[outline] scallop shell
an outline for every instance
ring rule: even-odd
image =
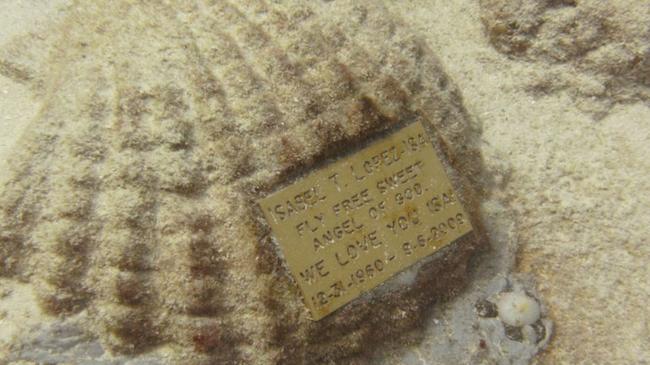
[[[3,73],[31,85],[40,99],[41,109],[13,155],[13,169],[0,199],[0,273],[33,283],[43,310],[62,317],[85,312],[89,329],[113,353],[144,353],[164,345],[183,363],[298,364],[363,359],[363,352],[417,326],[432,303],[461,289],[467,260],[481,238],[480,229],[450,246],[420,268],[414,283],[357,300],[320,321],[312,322],[253,202],[325,161],[337,157],[390,129],[419,120],[425,125],[469,212],[475,215],[480,195],[474,192],[484,174],[477,144],[479,132],[468,120],[458,92],[426,45],[408,29],[407,24],[375,1],[291,2],[261,1],[167,1],[137,2],[105,1],[84,2],[68,10],[63,21],[49,30],[49,54],[40,70],[17,57],[5,59]],[[481,228],[476,215],[473,226]]]

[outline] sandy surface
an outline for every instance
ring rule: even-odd
[[[541,96],[527,93],[523,84],[534,75],[544,75],[553,69],[547,65],[511,60],[496,52],[484,37],[478,4],[468,0],[445,6],[446,1],[428,2],[411,2],[404,10],[442,56],[446,68],[463,92],[465,104],[484,129],[484,152],[491,167],[506,183],[502,192],[518,225],[520,244],[517,271],[532,272],[556,322],[556,334],[551,346],[541,358],[541,363],[610,363],[619,364],[642,363],[650,354],[647,340],[650,336],[647,311],[643,310],[650,298],[650,288],[648,283],[650,254],[647,219],[650,215],[650,165],[646,157],[650,155],[650,108],[647,101],[616,105],[603,120],[596,120],[567,92],[556,92]]]
[[[1,75],[0,76],[0,182],[5,176],[4,172],[7,157],[10,153],[12,146],[21,135],[24,129],[37,114],[38,106],[26,85],[18,83]],[[5,0],[0,3],[0,45],[10,41],[13,37],[40,30],[58,16],[61,5],[70,2],[65,0],[56,0],[52,1],[42,0]]]
[[[0,183],[8,176],[5,174],[7,159],[11,154],[12,147],[20,137],[23,131],[37,114],[38,106],[27,86],[19,83],[0,75]],[[34,294],[30,286],[16,283],[9,280],[1,280],[0,285],[0,339],[0,343],[5,343],[36,325],[42,320],[42,316],[35,303]],[[15,36],[37,30],[48,21],[48,16],[56,11],[57,1],[19,0],[11,0],[0,2],[0,43],[5,43]]]
[[[6,157],[10,154],[11,148],[21,134],[23,129],[36,114],[37,108],[31,97],[29,90],[24,86],[16,83],[0,75],[0,109],[2,112],[0,115],[0,129],[2,132],[0,135],[0,172],[5,170]],[[2,174],[0,179],[6,175]]]
[[[465,104],[474,120],[483,127],[483,149],[488,167],[502,184],[502,188],[494,193],[502,205],[507,207],[507,217],[517,228],[511,242],[519,242],[516,271],[532,274],[556,324],[556,330],[552,344],[538,360],[543,364],[578,363],[604,363],[621,364],[642,363],[650,357],[650,332],[646,307],[650,296],[648,263],[650,259],[648,218],[650,214],[650,164],[647,159],[650,154],[650,107],[646,100],[616,104],[600,119],[595,119],[583,100],[577,100],[571,92],[558,90],[542,94],[531,94],[525,85],[555,69],[547,64],[511,59],[496,51],[485,36],[478,3],[472,0],[444,1],[413,1],[395,6],[394,11],[402,13],[424,37],[440,57],[447,71],[462,91]],[[12,145],[37,111],[28,88],[0,76],[0,172]],[[0,43],[16,32],[38,26],[39,20],[52,9],[49,1],[4,1],[0,6]]]
[[[7,176],[5,172],[7,160],[11,154],[13,146],[21,136],[24,130],[37,115],[39,107],[27,85],[19,83],[0,75],[0,184]],[[36,304],[33,290],[31,286],[2,279],[0,285],[0,344],[7,343],[42,322],[44,318]],[[57,16],[59,7],[67,1],[25,0],[8,0],[0,2],[0,44],[7,42],[13,37],[40,30]]]

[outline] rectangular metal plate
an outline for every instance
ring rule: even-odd
[[[280,190],[259,201],[268,222],[281,248],[290,270],[303,293],[305,302],[314,320],[320,319],[418,261],[472,230],[468,217],[460,203],[422,125],[414,123],[348,157],[331,164]]]

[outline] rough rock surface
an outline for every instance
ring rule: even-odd
[[[644,1],[622,2],[618,1],[536,0],[481,0],[482,18],[489,39],[496,49],[512,57],[554,65],[566,65],[566,69],[559,67],[553,73],[541,75],[530,83],[529,89],[540,94],[566,89],[577,98],[583,109],[601,117],[617,102],[631,102],[639,100],[647,100],[650,96],[650,24],[647,20],[650,15],[650,2]],[[575,78],[575,71],[581,75]]]
[[[32,87],[41,102],[39,113],[11,157],[14,170],[0,196],[0,272],[6,277],[32,282],[42,308],[55,316],[81,315],[90,334],[98,337],[105,348],[116,354],[133,354],[164,348],[171,359],[208,363],[220,362],[249,364],[350,362],[371,345],[417,327],[432,302],[452,296],[464,285],[467,260],[482,237],[478,209],[482,187],[489,186],[478,149],[479,130],[469,122],[459,94],[429,49],[386,9],[372,1],[302,2],[281,5],[271,2],[133,2],[92,1],[70,8],[67,16],[48,32],[49,37],[32,37],[24,49],[17,40],[0,58],[0,73]],[[449,170],[468,211],[472,213],[477,232],[442,251],[421,268],[413,283],[396,291],[359,300],[321,321],[312,323],[271,244],[269,232],[253,208],[255,200],[328,158],[336,157],[390,129],[415,121],[423,121]]]

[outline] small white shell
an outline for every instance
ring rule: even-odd
[[[497,303],[498,312],[500,318],[505,324],[513,326],[521,326],[533,324],[540,318],[540,307],[538,302],[534,299],[530,297],[523,292],[507,292],[501,294]]]

